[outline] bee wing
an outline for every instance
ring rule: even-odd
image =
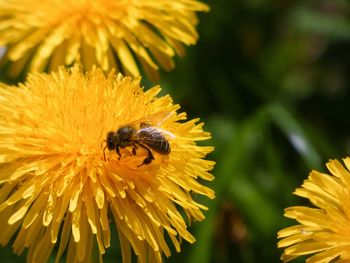
[[[163,135],[168,139],[175,139],[176,137],[174,134],[164,129],[159,128],[155,128],[157,131]]]
[[[158,141],[164,140],[164,138],[168,140],[172,140],[176,138],[176,136],[172,133],[164,129],[158,128],[160,127],[147,126],[142,128],[136,132],[134,136],[136,140]]]
[[[137,120],[131,123],[132,126],[136,127],[141,129],[150,126],[155,127],[159,127],[167,120],[176,113],[169,111],[161,111],[163,112],[158,112],[147,115],[147,116]]]

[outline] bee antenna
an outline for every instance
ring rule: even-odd
[[[104,138],[103,141],[104,142],[107,144],[107,142]],[[101,141],[100,147],[102,147],[102,143]]]
[[[106,144],[103,150],[104,156],[104,161],[106,162],[105,150],[107,146],[107,142],[105,138],[104,140],[103,140]]]
[[[107,146],[108,145],[106,145],[103,150],[104,158],[105,163],[106,161],[105,150]]]

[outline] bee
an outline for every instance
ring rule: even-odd
[[[115,150],[118,156],[119,161],[121,157],[120,148],[124,148],[130,146],[132,147],[132,154],[136,155],[137,148],[140,147],[147,151],[147,157],[143,161],[138,167],[149,164],[155,159],[152,150],[160,154],[166,155],[170,153],[171,147],[168,138],[176,137],[173,134],[167,131],[143,121],[138,121],[133,124],[126,125],[122,126],[116,131],[112,131],[108,132],[105,140],[106,144],[104,148],[104,159],[106,162],[105,151],[106,148],[111,151]],[[141,123],[138,126],[137,123]],[[139,129],[136,127],[139,126]]]

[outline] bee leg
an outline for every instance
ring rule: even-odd
[[[121,155],[120,150],[118,144],[116,147],[116,152],[118,156],[118,160],[122,159],[121,158]]]
[[[144,122],[141,122],[140,124],[140,128],[143,128],[150,127],[150,125]]]
[[[140,166],[149,164],[153,161],[151,160],[154,160],[154,157],[150,149],[144,145],[143,144],[139,144],[142,148],[146,149],[148,153],[148,155],[138,167],[140,167]]]
[[[136,152],[137,148],[136,144],[134,144],[132,150],[132,155],[136,155]]]

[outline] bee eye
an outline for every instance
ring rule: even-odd
[[[107,142],[107,148],[111,150],[115,148],[115,145],[114,132],[109,132],[107,135],[106,144]]]

